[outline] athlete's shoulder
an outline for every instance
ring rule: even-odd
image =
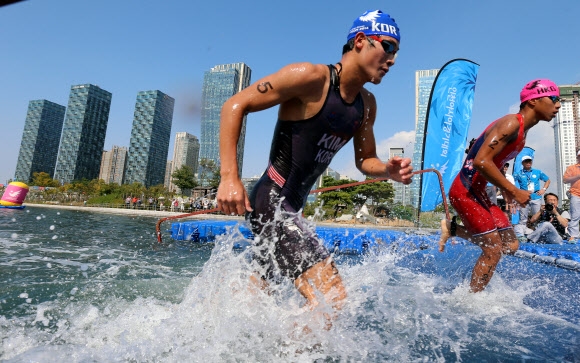
[[[285,77],[289,77],[295,79],[299,79],[308,82],[323,82],[327,80],[330,75],[330,72],[328,66],[323,64],[315,64],[308,62],[301,62],[297,63],[292,63],[285,66],[278,71],[278,74]]]
[[[493,122],[492,125],[497,129],[502,130],[502,132],[513,133],[517,133],[522,125],[519,120],[516,114],[508,114]]]
[[[373,93],[369,91],[364,87],[363,87],[360,92],[362,97],[365,104],[366,105],[372,106],[376,106],[376,99]]]
[[[515,123],[519,125],[520,123],[517,114],[508,114],[502,117],[497,120],[498,122],[502,121],[501,122]]]

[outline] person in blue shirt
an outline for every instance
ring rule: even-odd
[[[548,176],[539,169],[533,169],[532,167],[533,159],[529,156],[524,156],[522,159],[522,170],[518,173],[514,175],[515,184],[519,189],[531,191],[531,201],[525,206],[520,208],[520,213],[519,223],[513,227],[516,235],[521,241],[527,241],[526,234],[528,220],[530,214],[534,215],[540,211],[542,203],[542,197],[546,192],[551,182]],[[543,186],[540,185],[540,181],[544,182]]]

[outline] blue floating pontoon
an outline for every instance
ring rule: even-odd
[[[528,243],[526,244],[521,244],[519,249],[516,253],[517,257],[527,258],[537,262],[545,263],[572,270],[580,271],[580,245],[572,245],[568,244],[560,245],[541,245]]]
[[[357,228],[329,227],[318,226],[315,230],[320,239],[324,241],[325,246],[330,250],[346,254],[363,254],[370,248],[378,246],[382,244],[386,245],[391,244],[403,236],[408,240],[408,236],[405,233],[391,230],[373,230]],[[190,221],[184,222],[173,223],[170,230],[171,236],[174,240],[183,241],[190,241],[200,243],[207,243],[214,242],[216,236],[227,233],[232,228],[237,227],[245,239],[250,240],[254,238],[253,234],[247,226],[236,221]],[[413,242],[422,243],[421,236],[417,236],[418,238]]]
[[[335,253],[356,255],[363,254],[370,249],[381,246],[390,246],[399,247],[403,245],[414,248],[425,249],[437,246],[438,235],[429,235],[409,234],[399,231],[378,229],[339,227],[317,226],[316,230],[317,234],[327,248]],[[205,221],[189,221],[172,223],[170,231],[172,239],[179,241],[189,241],[197,243],[211,243],[215,241],[216,236],[225,234],[237,227],[245,241],[235,244],[234,248],[241,248],[249,243],[254,237],[251,231],[245,224],[238,221]],[[529,259],[536,262],[544,263],[572,270],[580,271],[580,245],[542,245],[523,243],[516,253],[517,257]]]

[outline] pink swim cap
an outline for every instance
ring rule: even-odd
[[[558,86],[553,82],[547,79],[537,79],[527,83],[523,88],[520,94],[520,102],[522,103],[527,101],[533,99],[550,96],[559,96],[560,94]]]

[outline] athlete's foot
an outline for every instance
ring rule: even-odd
[[[444,251],[446,242],[451,236],[450,227],[451,221],[444,219],[442,220],[441,221],[441,234],[439,244],[439,251],[442,252]]]

